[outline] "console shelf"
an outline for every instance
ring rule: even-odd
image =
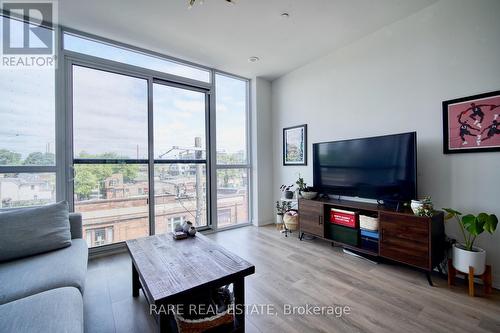
[[[444,212],[437,212],[433,217],[422,217],[416,216],[408,209],[396,210],[375,204],[342,200],[326,199],[312,200],[300,199],[298,204],[300,236],[301,241],[304,234],[308,234],[359,253],[394,261],[420,269],[426,272],[427,277],[431,286],[430,272],[444,259]],[[353,211],[378,217],[379,221],[379,235],[378,250],[375,251],[333,240],[331,236],[329,214],[330,208],[336,208]],[[357,230],[359,238],[359,229],[350,229]]]
[[[378,252],[376,252],[359,247],[351,245],[336,241],[332,241],[335,246],[340,246],[348,250],[350,250],[364,254],[375,257],[379,256]],[[326,238],[324,238],[327,240],[330,240]]]

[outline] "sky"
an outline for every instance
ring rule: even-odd
[[[93,154],[112,152],[132,158],[147,158],[147,82],[141,79],[75,66],[73,74],[73,119],[75,156],[82,151]],[[25,157],[32,152],[55,151],[55,94],[54,69],[37,70],[5,69],[0,67],[0,148],[21,153]],[[204,94],[155,84],[153,91],[153,105],[155,144],[155,158],[173,146],[194,146],[194,137],[200,136],[205,147],[205,104]],[[221,75],[216,75],[217,150],[232,153],[246,149],[245,109],[246,105],[246,82]],[[205,71],[118,48],[73,37],[65,40],[67,47],[135,65],[206,81],[208,77]]]

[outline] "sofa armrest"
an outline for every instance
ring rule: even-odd
[[[74,239],[82,238],[82,217],[80,213],[70,213],[69,216],[70,226],[71,238]]]

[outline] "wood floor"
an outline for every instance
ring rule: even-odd
[[[454,332],[500,332],[500,293],[496,290],[492,296],[482,297],[482,287],[477,288],[478,297],[468,297],[465,284],[461,283],[449,290],[445,280],[433,275],[435,286],[430,288],[423,273],[395,264],[375,264],[343,253],[341,249],[331,247],[329,243],[317,240],[298,241],[296,234],[286,238],[272,227],[247,227],[208,235],[212,239],[255,265],[256,273],[246,279],[246,304],[272,304],[277,316],[254,314],[247,315],[246,332]],[[155,322],[149,317],[147,304],[143,294],[137,300],[131,297],[131,283],[130,260],[127,253],[90,260],[84,300],[85,332],[153,332],[156,328]],[[307,304],[323,306],[349,306],[351,313],[338,318],[334,316],[296,315],[283,315],[284,304],[302,306]]]

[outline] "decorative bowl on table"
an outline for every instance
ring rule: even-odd
[[[304,199],[310,200],[315,198],[318,194],[318,192],[313,192],[311,191],[307,192],[303,191],[300,196]]]
[[[425,198],[421,200],[411,200],[411,202],[410,206],[412,210],[416,216],[431,216],[434,214],[434,210],[432,201],[428,198]]]

